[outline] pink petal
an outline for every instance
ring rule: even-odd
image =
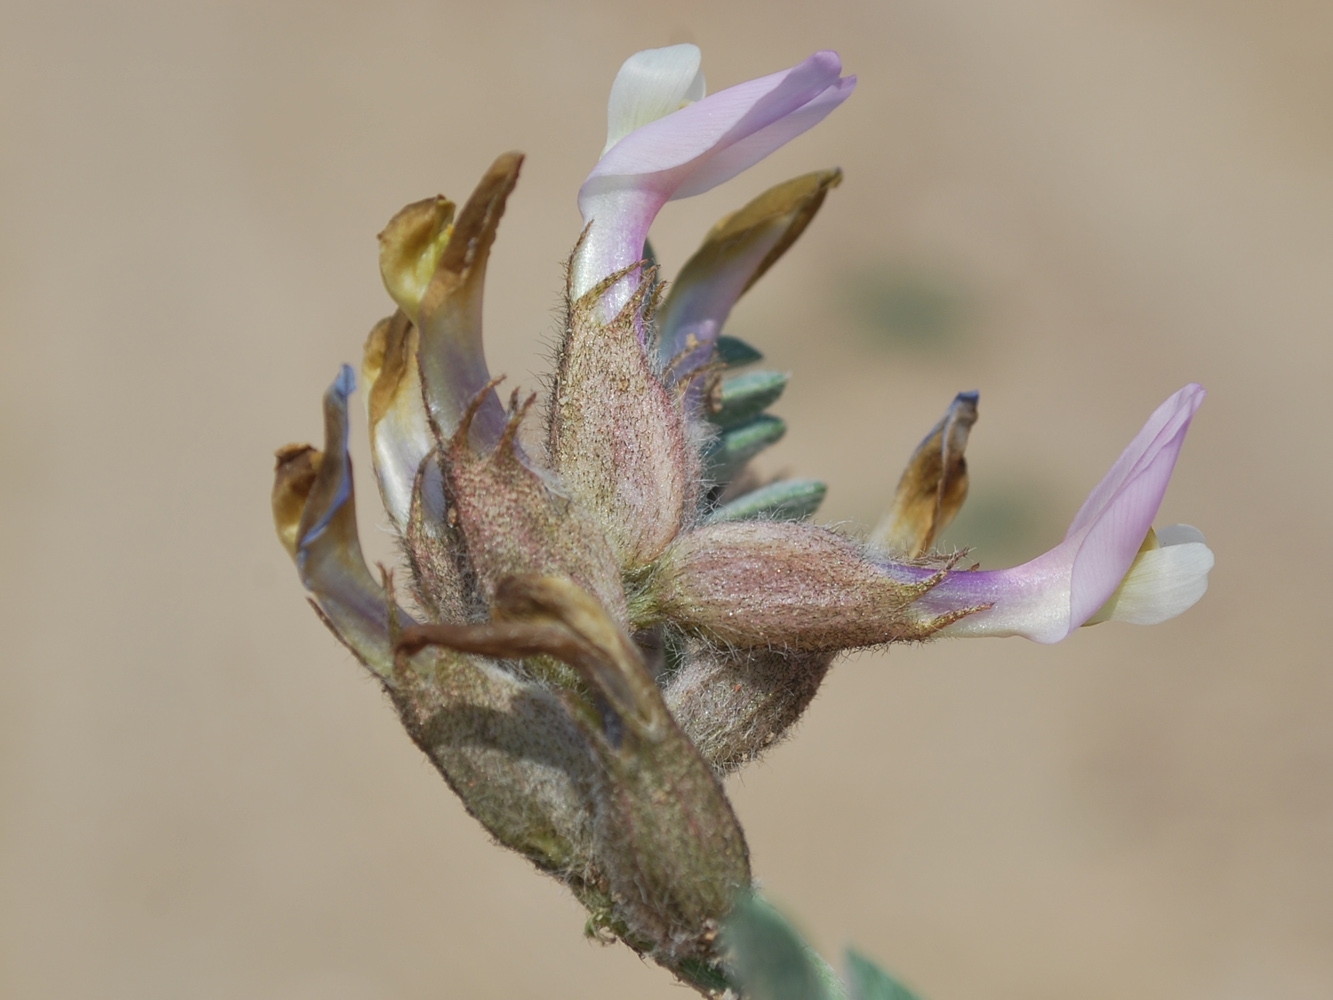
[[[585,181],[579,193],[579,207],[591,229],[573,264],[574,297],[584,294],[606,276],[639,261],[650,224],[667,200],[701,193],[729,179],[816,124],[849,95],[855,84],[855,77],[840,78],[841,62],[836,53],[825,51],[814,54],[796,67],[720,91],[630,133],[603,156]]]
[[[1112,595],[1128,571],[1158,511],[1191,420],[1204,399],[1205,391],[1199,384],[1188,384],[1159,406],[1076,515],[1063,544],[1068,545],[1079,539],[1073,561],[1070,585],[1070,605],[1071,631],[1092,616]]]
[[[848,95],[855,83],[855,77],[840,79],[841,63],[835,52],[825,51],[814,54],[796,67],[722,90],[632,132],[609,150],[593,169],[580,191],[580,202],[608,186],[618,186],[618,179],[629,176],[652,177],[639,183],[652,186],[664,199],[700,193],[730,178],[813,125]],[[748,156],[732,157],[722,168],[705,170],[706,159],[764,130],[804,107],[834,88],[832,99],[821,102],[818,116],[804,122],[804,127],[751,149]],[[675,194],[688,178],[691,182],[688,190]],[[701,171],[701,182],[695,182],[690,175]]]

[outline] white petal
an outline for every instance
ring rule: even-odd
[[[383,502],[396,528],[401,532],[406,526],[418,470],[424,458],[436,446],[424,402],[417,358],[419,335],[401,312],[376,326],[367,341],[361,374],[367,388],[365,395],[374,470]]]
[[[402,392],[393,405],[375,425],[371,431],[374,468],[386,509],[397,528],[401,531],[406,527],[416,476],[421,463],[435,445],[418,388],[416,393]]]
[[[705,92],[705,81],[701,68],[701,51],[694,44],[679,44],[662,48],[641,51],[628,58],[618,73],[612,87],[608,105],[608,134],[603,154],[631,132],[702,98]]]
[[[1161,530],[1156,537],[1162,547],[1144,549],[1139,553],[1122,583],[1110,599],[1086,624],[1112,620],[1140,624],[1157,624],[1179,615],[1196,603],[1207,590],[1209,573],[1214,564],[1214,555],[1205,543],[1201,532],[1187,525],[1175,525]]]
[[[1205,543],[1205,536],[1200,530],[1192,526],[1183,524],[1177,524],[1164,527],[1156,531],[1157,540],[1161,548],[1195,542]]]

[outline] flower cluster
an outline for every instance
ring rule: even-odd
[[[719,988],[715,930],[751,877],[745,840],[718,779],[779,740],[806,708],[836,655],[844,650],[943,635],[1020,635],[1050,643],[1093,621],[1158,622],[1182,612],[1202,596],[1213,556],[1194,529],[1151,527],[1202,388],[1191,384],[1160,405],[1077,514],[1062,544],[1015,570],[964,570],[931,546],[967,496],[965,448],[978,397],[961,393],[911,458],[884,522],[863,541],[807,522],[825,488],[806,479],[759,483],[746,466],[785,426],[766,410],[786,385],[783,374],[746,370],[759,352],[719,333],[734,303],[796,240],[841,178],[837,169],[808,174],[771,189],[716,225],[672,283],[661,282],[647,246],[648,228],[667,201],[704,191],[729,179],[830,114],[854,89],[834,52],[819,52],[793,68],[706,96],[697,48],[683,45],[639,53],[624,63],[611,92],[607,146],[578,194],[586,226],[570,258],[563,329],[540,435],[527,426],[537,397],[516,392],[503,404],[483,356],[482,295],[488,256],[523,157],[499,156],[461,210],[442,196],[406,206],[380,234],[382,279],[398,310],[371,331],[363,365],[375,477],[409,569],[403,608],[391,573],[369,571],[358,544],[347,436],[353,373],[345,366],[324,397],[325,447],[290,446],[279,451],[273,500],[276,527],[322,620],[383,684],[410,735],[493,837],[565,883],[590,910],[592,931],[617,936],[703,990]]]

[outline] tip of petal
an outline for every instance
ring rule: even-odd
[[[811,64],[816,65],[832,74],[840,74],[842,66],[840,55],[836,50],[819,50],[810,56],[807,62]]]
[[[1189,383],[1158,406],[1100,483],[1095,487],[1072,522],[1064,543],[1073,547],[1074,559],[1071,572],[1070,627],[1076,629],[1108,601],[1127,573],[1156,516],[1192,418],[1205,397],[1205,389],[1196,383]]]
[[[390,296],[410,318],[416,319],[421,300],[428,287],[451,236],[455,205],[440,195],[407,205],[393,217],[379,235],[381,277]]]
[[[355,390],[356,386],[355,373],[350,365],[344,364],[340,367],[339,372],[331,386],[329,391],[344,400],[348,399]]]

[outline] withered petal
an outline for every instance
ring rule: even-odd
[[[670,286],[659,316],[660,355],[672,359],[697,342],[697,354],[706,362],[720,330],[736,301],[793,245],[818,212],[828,191],[841,182],[842,172],[837,168],[802,175],[770,189],[716,224]]]
[[[483,288],[488,259],[509,194],[513,191],[523,159],[522,153],[505,153],[494,162],[460,212],[421,303],[418,320],[420,331],[419,362],[426,406],[441,438],[451,436],[474,396],[492,380],[485,359],[482,329]],[[504,430],[505,414],[498,397],[492,392],[487,395],[472,425],[472,441],[477,448],[491,448]]]
[[[290,446],[279,451],[273,498],[275,524],[296,564],[302,582],[313,595],[325,619],[341,639],[370,670],[387,679],[393,674],[391,630],[413,621],[393,603],[383,586],[373,578],[363,558],[356,526],[351,464],[347,449],[348,427],[347,400],[355,384],[351,368],[345,365],[324,396],[325,446],[322,454],[309,446]]]
[[[428,288],[443,253],[451,238],[455,205],[441,195],[410,204],[398,212],[379,235],[381,277],[391,297],[412,321],[416,320],[422,299]]]
[[[971,428],[977,420],[978,392],[965,392],[957,395],[945,415],[915,450],[898,484],[892,504],[872,534],[872,542],[913,560],[928,552],[941,531],[950,523],[966,499],[969,481],[964,454]]]
[[[385,508],[400,533],[406,530],[415,485],[421,464],[436,445],[424,404],[417,358],[419,334],[402,309],[376,325],[366,341],[362,371],[366,386],[367,415],[375,475]]]

